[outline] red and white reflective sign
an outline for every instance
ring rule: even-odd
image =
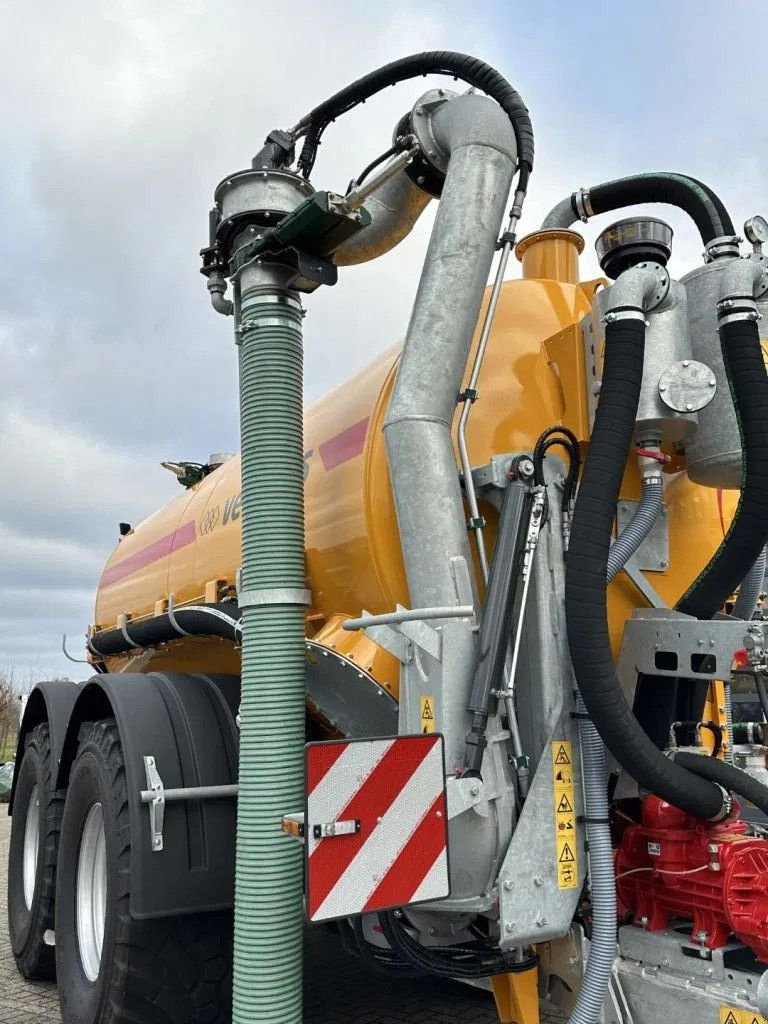
[[[307,899],[309,919],[315,922],[444,898],[450,892],[447,851],[447,816],[442,735],[430,735],[307,744],[307,809],[305,819],[305,839],[307,851]]]

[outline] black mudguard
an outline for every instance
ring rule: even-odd
[[[236,802],[233,798],[165,803],[162,851],[152,850],[149,807],[141,803],[141,791],[148,788],[144,757],[152,755],[164,788],[228,785],[237,782],[238,756],[238,732],[236,724],[240,687],[239,678],[232,676],[153,672],[97,675],[82,688],[71,714],[59,767],[59,785],[65,788],[76,752],[81,723],[114,715],[120,734],[128,783],[131,838],[131,915],[137,918],[162,917],[232,908],[234,900]]]
[[[17,744],[14,776],[9,805],[9,815],[13,813],[13,806],[16,784],[28,734],[41,722],[48,722],[53,764],[57,769],[61,759],[67,728],[71,713],[83,685],[67,680],[40,681],[32,689],[23,714]]]

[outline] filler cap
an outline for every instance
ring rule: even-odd
[[[614,279],[626,269],[643,261],[656,262],[665,267],[670,256],[673,230],[667,223],[653,217],[634,217],[618,221],[604,230],[596,241],[596,251],[600,265],[607,276]]]

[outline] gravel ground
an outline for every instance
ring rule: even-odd
[[[373,977],[361,969],[356,962],[344,953],[335,937],[327,929],[315,927],[307,931],[307,961],[305,983],[305,1024],[464,1024],[496,1024],[497,1018],[491,997],[462,985],[431,980],[397,981]],[[7,929],[6,872],[10,827],[5,805],[0,805],[0,1024],[60,1024],[56,990],[53,985],[25,982],[17,972],[9,946]],[[541,1024],[557,1024],[563,1020],[560,1016],[544,1014]]]

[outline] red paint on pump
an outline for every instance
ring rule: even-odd
[[[750,947],[761,962],[768,962],[768,841],[746,835],[746,823],[738,820],[739,805],[727,820],[719,824],[708,823],[692,817],[654,796],[649,796],[643,801],[642,824],[630,826],[624,833],[616,861],[618,895],[624,907],[634,913],[636,922],[650,931],[664,930],[673,918],[692,919],[691,940],[709,948],[716,948],[726,944],[731,934]]]

